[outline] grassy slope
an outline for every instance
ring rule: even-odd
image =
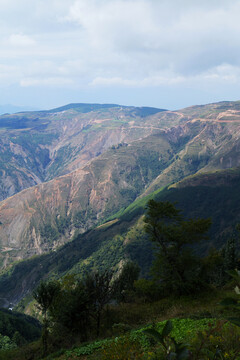
[[[181,150],[189,139],[190,135],[193,136],[197,130],[190,129],[186,136],[184,132],[180,138],[172,139],[172,131],[169,135],[162,131],[134,142],[127,146],[114,147],[92,161],[83,168],[84,172],[80,170],[64,176],[55,180],[24,191],[5,201],[3,207],[0,202],[1,221],[3,225],[0,229],[1,246],[12,248],[9,242],[9,232],[15,239],[15,246],[13,250],[3,254],[1,264],[11,263],[18,257],[25,258],[40,252],[39,248],[46,252],[68,241],[72,233],[76,229],[82,232],[94,226],[104,219],[110,216],[120,208],[125,207],[132,203],[160,173],[170,166],[175,158],[175,152]],[[16,218],[24,215],[25,225],[22,220],[16,228]],[[178,174],[174,174],[174,180],[179,180]]]
[[[118,358],[117,355],[121,354],[123,359],[122,351],[130,351],[135,344],[139,352],[144,351],[146,355],[150,353],[154,354],[156,350],[152,342],[149,342],[147,337],[142,331],[147,328],[155,325],[158,330],[162,329],[167,319],[171,319],[173,324],[173,330],[171,334],[177,342],[183,341],[189,344],[195,338],[198,331],[209,329],[209,323],[214,324],[216,319],[221,319],[234,314],[231,310],[225,311],[218,305],[223,298],[234,295],[232,290],[228,290],[214,291],[202,294],[197,297],[167,298],[151,303],[139,303],[121,304],[118,306],[110,306],[109,309],[112,323],[119,326],[109,326],[109,319],[108,322],[108,331],[103,325],[101,339],[87,344],[79,344],[77,338],[74,347],[70,350],[64,349],[64,344],[60,344],[63,348],[53,353],[47,358],[62,360],[73,359],[99,359],[98,351],[102,346],[106,346],[106,350],[111,354],[107,359]],[[0,351],[0,359],[9,360],[17,359],[24,360],[29,356],[33,359],[38,358],[41,346],[39,342],[24,348],[11,351],[3,354]],[[116,336],[123,345],[119,345],[118,352],[115,353],[111,347],[115,348],[116,340]],[[131,340],[128,346],[124,340],[125,336]],[[214,332],[212,338],[217,336]]]
[[[17,301],[23,296],[43,277],[51,276],[56,277],[62,276],[68,272],[80,272],[96,267],[107,267],[116,266],[122,258],[130,257],[139,262],[143,269],[143,273],[146,273],[152,258],[151,249],[143,233],[140,217],[149,198],[154,197],[161,200],[177,201],[179,208],[183,208],[185,215],[190,217],[203,216],[213,216],[213,225],[211,233],[211,241],[219,246],[225,241],[224,235],[219,241],[219,235],[230,232],[239,219],[239,175],[238,171],[228,182],[229,171],[221,173],[212,174],[209,182],[200,183],[193,185],[191,181],[175,188],[164,188],[159,190],[159,185],[155,192],[132,203],[127,209],[123,209],[116,215],[109,219],[119,218],[118,222],[107,224],[103,227],[99,227],[80,236],[58,251],[20,263],[4,274],[0,279],[0,293],[3,298],[8,297]],[[192,122],[189,128],[191,136],[199,134],[199,130],[207,129],[207,133],[201,132],[201,137],[196,136],[199,142],[185,146],[189,139],[189,133],[183,133],[180,138],[178,133],[172,135],[171,147],[176,146],[175,150],[180,152],[180,157],[175,161],[177,171],[182,172],[183,168],[177,169],[177,164],[182,158],[186,167],[189,163],[193,168],[193,172],[197,171],[202,161],[207,162],[209,147],[202,146],[200,142],[210,134],[213,148],[219,145],[219,130],[224,139],[225,129],[223,125],[219,125],[216,132],[214,126],[204,126],[199,122]],[[131,192],[123,193],[124,197],[129,196],[129,200],[119,206],[126,206],[126,202],[130,203],[137,194],[135,187],[139,185],[139,178],[143,179],[143,185],[163,169],[165,158],[161,158],[158,152],[159,143],[156,141],[157,147],[141,157],[142,146],[138,149],[136,141],[129,149],[135,159],[138,152],[138,163],[130,168],[125,174],[126,179],[134,183]],[[116,183],[122,178],[121,169],[126,169],[125,149],[123,148],[109,150],[113,157],[122,154],[122,165],[117,167],[115,177]],[[202,107],[196,107],[184,111],[189,116],[205,116],[205,111],[213,111],[214,105]],[[169,182],[186,176],[184,170],[182,175],[174,172],[169,172],[171,178]],[[234,105],[224,104],[216,105],[217,110],[222,111]],[[193,156],[197,157],[200,150],[204,157],[192,162]],[[161,141],[161,145],[165,151],[169,151],[169,145]],[[108,216],[115,210],[111,207],[104,215]],[[148,164],[150,170],[146,174],[142,172]],[[101,165],[101,157],[92,166]],[[201,250],[205,251],[209,244],[204,244]],[[143,139],[141,145],[146,146],[145,142],[150,138]],[[140,124],[144,123],[145,119],[139,119]],[[216,187],[212,186],[215,182],[219,183]],[[145,160],[154,159],[153,163]],[[168,160],[172,161],[170,152]],[[97,168],[93,170],[99,173]],[[24,282],[26,276],[28,281]],[[155,146],[152,141],[151,146]],[[223,179],[222,183],[218,179]]]
[[[143,214],[147,203],[153,197],[155,200],[175,202],[178,208],[183,210],[183,214],[188,217],[211,217],[213,222],[210,234],[211,238],[215,244],[220,246],[222,244],[217,244],[217,239],[222,235],[231,233],[236,224],[240,221],[240,196],[239,192],[240,180],[240,171],[237,167],[236,169],[229,169],[221,171],[216,171],[209,173],[202,173],[190,176],[174,185],[162,188],[144,197],[138,199],[125,209],[121,209],[118,213],[112,216],[109,220],[113,220],[116,218],[123,220],[132,219]]]
[[[142,275],[147,273],[153,258],[151,246],[144,233],[142,216],[146,204],[150,196],[136,201],[113,220],[83,234],[56,251],[24,261],[18,263],[0,277],[0,297],[16,302],[29,293],[41,278],[52,277],[58,278],[68,273],[76,273],[80,274],[95,268],[103,269],[117,266],[122,259],[131,258],[142,266]],[[173,187],[163,189],[151,195],[157,200],[177,202],[177,206],[182,210],[187,217],[212,217],[213,224],[210,234],[210,240],[202,245],[199,250],[203,255],[212,244],[220,248],[234,229],[235,225],[240,221],[240,196],[239,192],[240,180],[240,170],[236,169],[207,174],[203,174],[189,178]]]

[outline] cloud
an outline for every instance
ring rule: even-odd
[[[240,0],[202,0],[201,2],[189,0],[160,0],[10,0],[0,0],[1,11],[0,20],[0,66],[6,66],[4,71],[0,72],[0,77],[4,84],[12,84],[13,79],[22,87],[43,87],[51,89],[63,86],[88,90],[114,87],[134,89],[155,88],[195,87],[210,84],[214,90],[214,84],[225,93],[224,84],[237,84],[240,78],[239,72],[240,62],[240,24],[239,20]]]
[[[153,7],[146,1],[141,0],[137,1],[130,0],[130,1],[117,0],[109,1],[90,1],[82,0],[80,1],[76,1],[70,8],[68,17],[65,19],[79,24],[87,37],[91,46],[98,48],[112,47],[114,49],[129,49],[129,45],[131,50],[148,47],[150,38],[157,29],[153,16]]]
[[[21,34],[12,34],[8,39],[9,44],[13,46],[15,46],[26,47],[35,45],[35,43],[34,39],[29,36]]]
[[[240,82],[240,66],[234,66],[227,64],[223,64],[212,68],[204,72],[199,73],[195,75],[185,76],[178,75],[177,73],[172,72],[159,74],[141,79],[130,80],[119,77],[108,77],[110,78],[102,77],[97,77],[91,81],[90,85],[94,87],[100,86],[107,87],[115,86],[128,87],[154,87],[163,86],[182,85],[187,84],[187,85],[196,83],[197,84],[205,82],[212,83],[227,83],[231,84]]]
[[[20,80],[20,86],[25,87],[34,87],[38,86],[42,87],[54,87],[59,86],[63,87],[71,85],[73,85],[73,80],[68,78],[60,77],[50,77],[46,78],[24,78]]]
[[[183,82],[187,80],[183,77],[172,74],[172,75],[168,76],[164,75],[157,75],[152,77],[148,77],[143,79],[137,80],[132,80],[124,79],[120,77],[106,78],[102,77],[98,77],[92,80],[90,84],[92,86],[100,86],[108,87],[112,86],[131,87],[142,87],[140,88],[147,87],[156,87],[164,85],[171,85],[183,83]]]
[[[70,7],[68,15],[65,20],[78,25],[79,34],[83,36],[79,40],[85,47],[90,56],[94,53],[95,59],[101,62],[105,59],[105,68],[100,66],[98,70],[109,71],[113,68],[112,78],[130,77],[134,79],[138,73],[142,78],[148,73],[173,70],[181,76],[197,74],[224,63],[239,64],[240,58],[240,24],[238,20],[238,15],[240,11],[240,2],[234,0],[230,3],[226,1],[217,1],[199,3],[188,1],[179,2],[175,0],[169,2],[163,1],[159,2],[148,0],[115,0],[107,1],[85,0],[77,0]],[[117,59],[121,64],[115,63]]]

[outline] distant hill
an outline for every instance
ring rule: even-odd
[[[240,222],[240,169],[225,170],[191,176],[173,186],[163,188],[145,197],[138,199],[125,209],[112,216],[106,223],[75,237],[75,239],[54,252],[31,258],[18,263],[0,277],[0,299],[4,298],[6,302],[18,303],[23,297],[27,296],[41,279],[52,277],[59,278],[69,273],[83,274],[93,269],[117,268],[119,264],[128,259],[135,261],[141,266],[142,276],[146,276],[153,259],[152,245],[148,239],[143,228],[144,224],[142,219],[148,199],[152,198],[156,200],[176,202],[176,206],[183,211],[184,216],[191,218],[201,217],[206,218],[211,216],[212,224],[209,234],[209,239],[195,249],[204,256],[211,247],[221,248],[229,237],[235,234],[235,225]]]
[[[81,113],[87,113],[89,112],[101,110],[114,108],[127,109],[127,110],[132,109],[132,112],[137,116],[144,117],[158,113],[164,111],[168,111],[165,109],[161,109],[150,107],[130,107],[121,105],[113,104],[95,104],[77,103],[73,103],[64,106],[47,111],[46,112],[54,113],[59,112],[70,110],[74,110]]]
[[[170,127],[178,123],[179,115],[164,116],[165,112],[160,109],[146,108],[122,107],[118,105],[80,104],[71,104],[57,109],[48,111],[26,112],[0,116],[0,170],[2,174],[0,181],[0,201],[22,190],[68,173],[83,166],[89,161],[103,153],[112,146],[123,142],[127,143],[142,138],[163,128]]]
[[[32,107],[24,106],[19,106],[8,104],[4,104],[6,105],[0,105],[0,115],[2,115],[7,113],[11,114],[19,112],[28,111],[36,111],[37,109]]]
[[[226,112],[221,104],[221,111],[216,111],[217,105],[207,106],[207,118],[205,107],[198,108],[198,117],[190,116],[191,112],[187,109],[180,112],[163,111],[143,117],[139,115],[139,108],[102,105],[95,110],[93,103],[91,111],[82,113],[83,104],[77,104],[63,111],[50,113],[46,112],[20,113],[13,116],[0,116],[0,150],[2,155],[0,159],[0,168],[2,175],[0,186],[0,194],[3,200],[0,204],[0,234],[2,255],[0,265],[5,267],[12,261],[54,250],[73,238],[76,233],[82,233],[95,226],[122,208],[128,206],[137,198],[151,193],[163,187],[183,179],[187,176],[202,172],[206,172],[240,166],[238,151],[240,144],[240,113],[228,106]]]
[[[0,236],[0,266],[5,274],[1,279],[10,297],[17,301],[42,277],[55,273],[58,277],[69,271],[80,272],[91,266],[118,266],[127,255],[137,260],[146,274],[152,254],[149,245],[142,243],[140,247],[129,239],[144,239],[139,218],[148,199],[155,196],[177,202],[188,216],[210,216],[215,218],[211,234],[211,244],[221,245],[239,220],[238,196],[240,157],[240,102],[222,102],[173,111],[141,107],[131,107],[107,104],[72,104],[49,111],[23,112],[17,114],[0,116]],[[10,289],[13,278],[18,279],[22,287],[21,291]],[[28,259],[18,264],[9,271],[12,262]],[[142,259],[138,249],[147,247]],[[204,253],[209,245],[205,245],[197,250]],[[43,254],[40,261],[32,256]],[[22,282],[24,277],[29,277],[27,282]]]

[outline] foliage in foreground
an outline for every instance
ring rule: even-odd
[[[51,333],[49,339],[48,360],[56,359],[61,360],[72,360],[80,359],[85,360],[110,359],[114,360],[119,359],[116,354],[121,352],[125,355],[127,351],[134,351],[134,355],[136,359],[153,360],[166,359],[166,355],[162,346],[151,339],[144,332],[145,329],[152,328],[161,333],[167,321],[163,321],[135,330],[130,330],[150,321],[163,318],[171,318],[173,328],[170,334],[177,343],[186,343],[191,345],[190,350],[193,354],[193,350],[201,347],[201,359],[212,359],[203,354],[206,348],[214,352],[219,341],[221,342],[222,352],[229,354],[237,351],[237,345],[239,342],[240,334],[239,330],[236,326],[227,324],[223,322],[216,328],[217,323],[214,318],[223,316],[222,308],[216,306],[220,299],[228,295],[229,291],[224,290],[224,293],[206,294],[197,298],[187,297],[163,299],[155,303],[136,304],[122,304],[117,306],[113,306],[110,310],[110,314],[111,320],[117,322],[112,328],[113,332],[105,332],[101,335],[105,337],[115,336],[107,339],[94,341],[80,345],[81,340],[76,338],[74,343],[68,343],[62,338],[60,342],[56,342],[55,334]],[[41,352],[42,351],[40,342],[31,344],[26,347],[15,349],[4,353],[0,351],[0,360],[33,360],[42,359]],[[178,316],[189,316],[191,313],[191,318],[172,318]],[[75,345],[74,350],[62,350]],[[234,314],[233,309],[228,314]],[[231,339],[228,338],[228,333],[231,334]],[[119,321],[125,321],[121,325]],[[203,337],[204,338],[203,345],[201,345]],[[227,359],[233,359],[230,357],[224,357]],[[197,335],[199,331],[202,336]],[[129,358],[119,358],[126,360]],[[194,359],[198,359],[195,355]]]
[[[0,349],[12,349],[18,346],[21,346],[37,339],[40,337],[41,330],[41,326],[39,322],[35,319],[29,316],[19,313],[5,309],[0,309]]]
[[[236,259],[235,252],[226,247],[223,255],[218,252],[204,261],[194,254],[191,245],[206,238],[206,232],[211,224],[209,219],[195,219],[185,220],[172,203],[156,202],[151,200],[148,205],[148,210],[145,219],[146,231],[150,236],[150,240],[157,244],[158,250],[155,265],[155,281],[144,280],[136,281],[139,273],[138,266],[129,262],[116,277],[112,271],[96,272],[88,275],[81,279],[73,275],[67,276],[60,282],[52,281],[40,284],[34,293],[34,297],[38,303],[42,312],[44,323],[42,337],[42,356],[49,354],[59,345],[70,346],[78,339],[79,343],[99,338],[100,331],[104,330],[104,336],[108,336],[114,323],[113,318],[114,311],[109,311],[109,304],[114,300],[118,302],[131,301],[137,301],[137,295],[143,293],[146,301],[152,296],[165,296],[170,293],[176,295],[189,294],[193,292],[199,296],[205,284],[209,285],[207,276],[202,276],[204,268],[208,272],[210,268],[212,272],[226,260]],[[96,359],[176,359],[225,359],[230,352],[235,360],[240,350],[235,343],[228,344],[223,335],[225,330],[226,321],[214,323],[208,319],[203,319],[205,330],[198,332],[194,339],[196,320],[192,329],[188,320],[185,319],[184,326],[189,330],[186,335],[182,326],[174,320],[159,324],[147,330],[133,331],[127,335],[100,342],[96,342],[66,353],[67,358],[93,354]],[[239,329],[232,327],[232,339],[239,337]],[[211,339],[221,339],[221,346],[211,343]],[[155,338],[155,342],[147,338],[146,333]],[[232,265],[232,261],[225,261],[227,268]],[[51,348],[47,349],[49,337]],[[234,251],[234,243],[230,246]],[[38,353],[32,357],[37,359]]]
[[[98,341],[88,345],[68,351],[59,359],[76,359],[81,356],[86,355],[88,359],[111,360],[124,360],[139,359],[148,360],[171,359],[187,359],[191,360],[208,359],[239,359],[240,353],[239,336],[240,338],[240,328],[230,324],[223,320],[218,321],[206,319],[197,320],[187,319],[174,319],[172,320],[159,323],[152,327],[145,328],[131,332],[126,335],[106,340]]]

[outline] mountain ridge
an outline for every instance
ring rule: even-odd
[[[134,140],[149,134],[156,129],[163,128],[167,126],[158,115],[153,115],[142,118],[132,112],[134,108],[127,107],[123,111],[119,106],[112,110],[106,109],[103,112],[99,110],[87,113],[82,113],[75,110],[70,110],[57,113],[28,112],[11,115],[0,116],[0,169],[2,176],[0,183],[0,200],[12,195],[23,189],[65,174],[81,167],[93,158],[97,156],[113,145]],[[175,123],[179,116],[175,116]],[[146,125],[151,122],[150,128]]]
[[[189,108],[177,112],[163,111],[143,117],[132,113],[132,107],[121,108],[117,106],[109,109],[107,104],[103,112],[99,109],[81,114],[75,109],[52,113],[37,119],[32,113],[22,120],[26,125],[25,129],[2,130],[2,138],[0,135],[0,150],[4,156],[2,160],[2,165],[6,166],[6,155],[11,159],[11,153],[6,153],[9,138],[12,151],[16,153],[16,162],[7,165],[21,169],[19,164],[24,163],[31,171],[32,165],[31,160],[23,158],[28,154],[39,152],[43,158],[37,156],[33,164],[38,171],[45,162],[48,172],[44,182],[39,177],[39,183],[0,202],[0,221],[1,255],[0,264],[3,269],[14,261],[55,250],[67,242],[72,240],[75,234],[85,232],[103,222],[117,212],[131,204],[137,199],[149,195],[163,187],[176,183],[190,175],[239,166],[240,160],[238,155],[240,147],[240,103],[223,103],[194,107],[194,112]],[[0,121],[16,121],[23,118],[21,113],[12,118],[8,116],[0,117]],[[7,175],[2,177],[2,185],[9,174],[0,164],[0,170]],[[46,128],[38,130],[46,122],[48,123]],[[30,145],[25,141],[30,138]],[[18,154],[25,151],[22,157]],[[29,131],[28,125],[33,126]]]
[[[202,217],[206,218],[211,214],[213,223],[210,233],[210,239],[206,241],[197,249],[202,256],[212,247],[221,248],[228,237],[232,236],[236,225],[240,220],[240,194],[238,190],[240,185],[240,168],[215,171],[209,174],[196,174],[185,179],[173,186],[163,188],[147,197],[140,203],[139,199],[135,201],[136,205],[125,209],[122,214],[116,214],[111,221],[76,236],[74,240],[66,244],[55,251],[30,258],[14,264],[10,269],[3,271],[0,277],[0,297],[5,299],[5,307],[9,303],[16,304],[30,294],[32,290],[41,279],[52,278],[60,278],[68,274],[76,274],[81,275],[96,268],[104,270],[110,268],[116,269],[125,261],[130,259],[138,263],[141,267],[143,277],[147,274],[153,258],[152,246],[144,231],[143,216],[147,202],[150,198],[160,201],[166,201],[177,202],[176,206],[183,211],[184,216],[191,218]],[[25,306],[30,299],[26,298]],[[220,208],[224,210],[221,214]],[[213,180],[216,186],[212,184]]]

